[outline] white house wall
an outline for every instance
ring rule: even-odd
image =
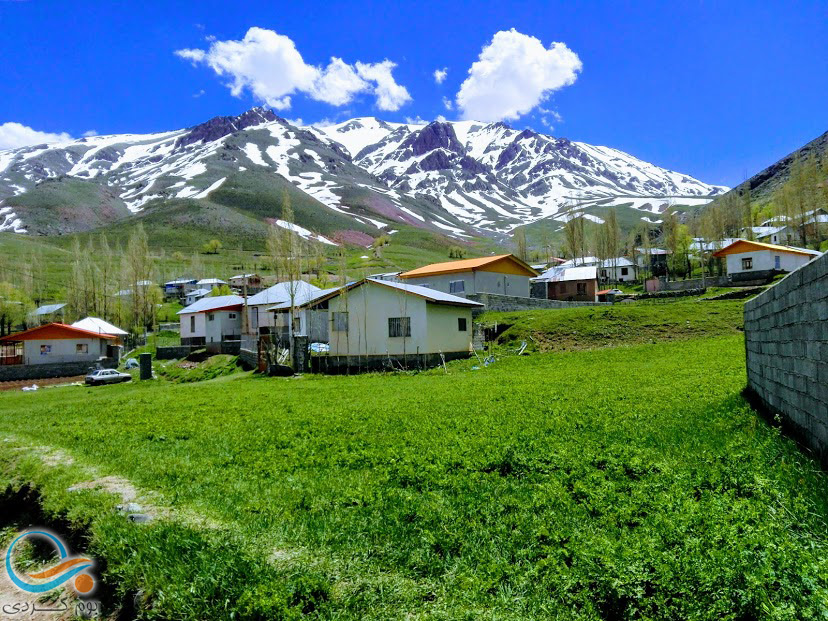
[[[470,308],[427,303],[428,349],[427,353],[469,352],[472,339],[472,313]],[[459,318],[466,318],[466,331],[459,331]]]
[[[86,361],[93,362],[106,355],[107,351],[105,339],[91,338],[79,338],[77,339],[57,339],[29,340],[23,341],[23,348],[25,364],[43,364],[69,362],[79,362]],[[87,345],[88,354],[76,354],[76,347],[79,343]],[[41,345],[50,346],[51,350],[48,354],[41,354]]]
[[[727,271],[729,274],[767,271],[775,269],[775,257],[780,256],[780,269],[787,272],[792,271],[809,262],[814,257],[783,252],[777,252],[769,250],[758,250],[747,252],[727,255],[726,259]],[[742,269],[742,258],[752,258],[752,268],[749,270]]]
[[[206,342],[221,342],[224,336],[237,336],[241,334],[241,311],[224,311],[203,312],[180,315],[180,335],[182,339],[193,338],[204,338]],[[195,317],[194,330],[191,328],[191,317]],[[212,314],[214,318],[211,322],[207,316]]]

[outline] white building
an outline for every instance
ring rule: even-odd
[[[448,359],[469,356],[472,344],[472,309],[482,307],[479,303],[422,286],[372,279],[365,279],[341,288],[316,300],[315,307],[329,310],[329,357],[359,357],[359,364],[368,368],[382,366],[392,358],[397,364],[404,359],[406,365],[429,366],[440,362],[440,352]],[[356,362],[348,360],[347,365],[353,366]]]
[[[276,284],[254,295],[247,298],[247,317],[250,334],[268,334],[274,326],[274,314],[267,309],[273,306],[286,302],[290,302],[291,291],[293,292],[295,300],[305,300],[311,295],[320,291],[320,288],[303,281],[290,281]]]
[[[200,280],[196,282],[196,287],[203,289],[208,289],[211,291],[217,288],[228,284],[227,282],[217,278],[206,278]]]
[[[243,297],[235,295],[205,297],[190,305],[178,312],[180,319],[180,335],[182,345],[201,345],[209,343],[240,340],[242,329],[242,323]]]
[[[637,267],[635,263],[626,257],[618,257],[604,260],[600,263],[599,270],[600,279],[604,282],[610,281],[613,282],[628,282],[636,280],[637,274]]]
[[[437,263],[428,265],[399,274],[399,279],[405,283],[429,288],[461,297],[471,294],[487,293],[523,297],[530,297],[530,278],[538,276],[538,272],[512,254],[494,256]]]
[[[818,257],[821,253],[811,250],[787,246],[782,246],[740,239],[713,253],[713,257],[726,258],[727,273],[732,281],[758,280],[771,277],[774,273],[790,272]]]
[[[205,288],[199,288],[189,292],[185,296],[185,305],[189,306],[197,301],[202,298],[209,295],[212,290]]]
[[[106,334],[116,336],[119,340],[123,337],[128,335],[128,332],[121,329],[108,322],[98,318],[90,316],[75,322],[70,325],[77,328],[99,334]]]
[[[80,362],[93,363],[102,358],[118,358],[118,349],[115,345],[116,336],[89,331],[61,323],[52,323],[0,338],[0,365],[29,365]]]

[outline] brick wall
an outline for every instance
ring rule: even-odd
[[[745,305],[745,329],[749,396],[769,412],[780,415],[787,427],[824,462],[828,464],[828,253],[793,272]]]

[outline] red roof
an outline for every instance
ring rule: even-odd
[[[18,333],[5,336],[0,338],[0,342],[7,341],[13,342],[31,340],[64,340],[80,338],[91,338],[118,339],[115,335],[102,334],[78,328],[73,326],[60,323],[50,323],[45,325],[29,329]]]

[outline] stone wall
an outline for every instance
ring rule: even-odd
[[[582,306],[608,305],[611,303],[585,302],[571,302],[532,297],[528,298],[485,293],[466,295],[467,299],[484,304],[485,309],[475,309],[472,314],[477,315],[485,310],[494,311],[512,311],[546,309],[558,309]]]
[[[178,346],[156,347],[156,359],[159,360],[178,359],[186,357],[193,351],[194,351],[200,348],[198,346],[184,345]]]
[[[239,359],[242,364],[245,368],[252,369],[258,369],[258,352],[241,348],[239,354]]]
[[[117,368],[117,360],[108,358],[100,361],[89,361],[45,364],[0,366],[0,381],[28,380],[54,378],[79,376],[85,375],[99,364],[103,368]]]
[[[748,379],[748,397],[769,413],[781,416],[787,428],[812,450],[823,463],[828,463],[828,253],[793,272],[745,305],[745,329]]]

